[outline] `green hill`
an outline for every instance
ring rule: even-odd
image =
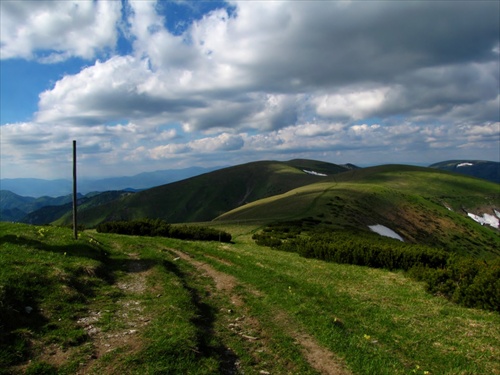
[[[500,255],[500,238],[498,228],[498,218],[500,211],[500,190],[498,184],[478,179],[427,168],[393,165],[352,170],[336,175],[329,180],[300,187],[279,195],[253,202],[228,212],[218,217],[215,221],[228,222],[260,222],[264,224],[278,221],[311,220],[328,230],[350,229],[348,230],[370,231],[369,226],[382,225],[396,232],[407,242],[425,244],[464,254],[474,254],[480,257],[491,258]],[[497,227],[482,225],[471,218],[468,213],[482,217],[486,215],[497,223]]]
[[[350,170],[356,166],[341,166],[329,163],[317,161],[299,159],[287,162],[269,161],[254,162],[227,168],[208,173],[177,182],[153,188],[130,195],[97,207],[86,209],[82,207],[79,211],[79,222],[87,226],[94,226],[104,221],[127,220],[146,218],[160,218],[172,223],[209,221],[226,212],[247,203],[286,192],[292,189],[327,179],[336,174]],[[68,214],[56,223],[61,224],[69,224],[72,217]]]
[[[48,224],[58,220],[66,220],[70,219],[72,223],[72,209],[73,207],[72,198],[70,198],[70,202],[62,205],[48,205],[41,208],[26,215],[19,221],[23,223],[41,225]],[[101,193],[89,193],[84,196],[79,195],[78,205],[82,211],[93,207],[97,207],[135,193],[132,192],[124,191],[109,191]]]
[[[46,206],[57,206],[66,204],[72,201],[72,196],[70,195],[63,196],[52,198],[54,197],[43,196],[38,198],[22,196],[16,194],[8,190],[0,190],[0,221],[19,221],[24,218],[28,214],[38,210]]]

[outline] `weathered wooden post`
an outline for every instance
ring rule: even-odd
[[[73,140],[73,228],[74,236],[75,240],[78,239],[77,223],[77,178],[76,157],[76,140]]]

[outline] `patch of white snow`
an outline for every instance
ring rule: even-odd
[[[396,239],[401,241],[404,242],[403,238],[398,234],[392,230],[391,229],[379,224],[375,225],[369,226],[370,230],[379,234],[380,235]]]
[[[500,222],[499,218],[494,216],[495,215],[486,214],[486,213],[481,216],[470,213],[467,213],[469,217],[470,217],[475,221],[481,224],[482,225],[488,225],[498,229],[500,228]],[[495,213],[498,217],[498,213],[496,210]]]
[[[495,214],[499,219],[500,217],[500,212],[496,210],[494,210]]]
[[[305,173],[317,176],[328,176],[325,174],[313,171],[307,170],[303,170]]]
[[[472,163],[467,162],[458,164],[457,163],[457,167],[471,166],[475,165]]]

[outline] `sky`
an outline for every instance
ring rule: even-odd
[[[394,163],[424,165],[452,159],[500,160],[500,1],[227,1],[78,1],[0,1],[0,178],[72,178],[72,140],[77,140],[78,173],[88,178],[132,175],[155,170],[235,165],[258,160],[316,159],[338,164],[351,163],[362,166]]]

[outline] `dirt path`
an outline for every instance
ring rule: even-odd
[[[87,374],[111,372],[116,364],[112,358],[104,364],[100,359],[120,350],[120,358],[126,353],[133,353],[142,349],[141,334],[148,325],[151,319],[145,312],[138,296],[147,290],[147,279],[153,270],[149,261],[141,260],[139,254],[130,253],[124,267],[126,274],[113,285],[122,295],[116,302],[113,311],[90,310],[86,316],[80,318],[77,322],[85,331],[89,337],[87,355],[81,362],[77,374]],[[272,339],[257,319],[251,313],[243,298],[235,292],[236,287],[242,286],[238,279],[231,275],[218,271],[209,264],[195,259],[188,254],[176,249],[168,249],[177,259],[181,259],[195,267],[198,271],[212,279],[215,285],[215,291],[228,298],[232,306],[228,306],[228,311],[224,323],[228,329],[243,340],[248,351],[257,358],[262,351],[272,353],[270,341]],[[281,311],[271,321],[296,342],[309,365],[322,375],[350,375],[342,363],[332,352],[320,345],[314,337],[300,330],[285,312]],[[48,363],[58,366],[67,362],[72,355],[72,350],[67,351],[55,346],[46,347],[42,356]],[[225,372],[231,374],[240,372],[238,360],[235,356]],[[119,324],[105,330],[101,329],[104,319],[115,319]],[[258,290],[254,290],[247,285],[243,285],[247,292],[257,296],[262,295]],[[214,258],[215,260],[231,266],[226,260]],[[271,374],[264,368],[258,374]],[[233,310],[238,311],[235,315]]]
[[[350,375],[350,373],[339,359],[330,351],[319,344],[314,337],[304,332],[297,330],[289,317],[284,312],[280,312],[275,318],[275,323],[279,326],[300,345],[301,351],[308,362],[315,370],[324,375]],[[197,260],[193,258],[189,255],[179,250],[169,248],[169,250],[181,259],[188,262],[203,272],[214,280],[217,290],[229,296],[231,303],[238,307],[244,307],[244,301],[232,291],[239,283],[235,277],[216,270],[208,264]],[[230,327],[237,331],[243,339],[252,340],[258,340],[259,338],[241,333],[250,328],[258,331],[262,330],[257,319],[248,317],[234,323]],[[258,295],[259,291],[250,290],[251,294]]]
[[[140,259],[138,254],[130,253],[126,268],[127,276],[123,279],[117,282],[115,286],[123,293],[123,297],[116,302],[116,309],[113,313],[113,319],[119,319],[121,323],[121,328],[111,330],[104,332],[95,324],[102,319],[106,312],[96,311],[91,311],[87,317],[80,318],[77,322],[82,326],[91,339],[92,353],[88,356],[88,360],[82,364],[78,374],[84,374],[100,372],[93,367],[98,366],[97,361],[105,355],[119,349],[129,352],[134,352],[140,350],[141,345],[140,334],[149,323],[151,319],[145,313],[140,301],[133,297],[135,293],[143,293],[146,289],[146,282],[147,278],[151,272],[151,265],[146,261]]]

